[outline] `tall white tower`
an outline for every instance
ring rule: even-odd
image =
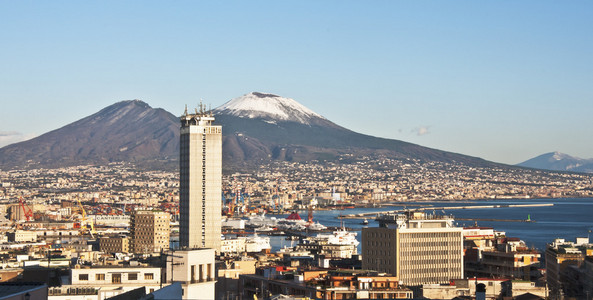
[[[196,110],[195,114],[188,114],[187,109],[181,118],[180,139],[180,248],[185,249],[210,248],[220,252],[221,238],[221,205],[222,183],[222,126],[212,125],[215,119],[211,112],[205,110],[204,106],[200,105],[200,111]]]

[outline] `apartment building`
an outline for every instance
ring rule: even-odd
[[[453,278],[463,278],[464,273],[463,260],[463,245],[462,228],[453,226],[453,218],[446,216],[428,215],[424,213],[411,211],[404,214],[390,215],[384,215],[379,218],[380,228],[363,228],[362,235],[362,268],[365,269],[388,273],[397,277],[402,284],[410,286],[418,286],[424,284],[448,283]]]

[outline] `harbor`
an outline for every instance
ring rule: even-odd
[[[329,228],[319,231],[296,231],[290,234],[283,230],[275,230],[266,232],[258,230],[258,235],[268,235],[271,239],[272,249],[279,249],[291,242],[296,242],[285,238],[300,234],[313,235],[321,232],[326,233],[336,228],[344,227],[349,231],[359,231],[364,227],[378,227],[374,217],[380,214],[403,212],[420,208],[421,210],[439,213],[443,211],[453,214],[457,226],[471,226],[492,227],[505,232],[511,236],[523,237],[528,244],[544,250],[546,243],[559,236],[565,236],[569,238],[586,235],[593,227],[590,221],[593,205],[593,198],[583,199],[539,199],[517,200],[468,201],[462,204],[458,203],[430,202],[401,204],[399,209],[394,210],[393,206],[359,208],[339,210],[316,210],[311,213],[315,223],[320,223]],[[278,220],[287,218],[290,214],[270,214],[261,219],[274,219]],[[307,210],[300,210],[301,215],[307,214]],[[245,228],[244,233],[252,232],[250,228]],[[368,224],[363,224],[366,217]],[[267,222],[262,220],[262,226]]]

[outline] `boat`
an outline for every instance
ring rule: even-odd
[[[366,218],[362,221],[362,225],[368,225],[369,223],[369,222]]]
[[[322,254],[327,256],[325,257],[342,258],[350,258],[357,253],[357,247],[360,243],[356,238],[357,234],[354,232],[349,232],[343,228],[327,234],[318,234],[314,237],[307,237],[303,239],[301,243],[297,246],[297,250],[305,250],[310,251],[315,254]]]
[[[253,228],[258,228],[266,226],[273,227],[275,227],[278,222],[278,221],[275,217],[271,217],[269,218],[265,216],[265,212],[264,212],[260,215],[249,216],[245,222],[245,226]]]
[[[255,234],[254,236],[245,238],[245,251],[248,252],[260,252],[266,250],[271,250],[270,239],[269,237],[262,237]]]
[[[264,226],[257,228],[253,229],[259,232],[270,232],[275,230],[275,228],[268,225],[264,225]]]
[[[328,227],[318,222],[314,222],[316,223],[310,223],[307,227],[308,230],[315,231],[320,231],[328,229],[326,228]]]
[[[306,225],[308,225],[307,221],[301,219],[297,212],[293,212],[293,213],[289,215],[286,219],[280,220],[278,222],[276,226],[276,228],[282,230],[303,231],[307,229]]]
[[[336,230],[331,233],[321,233],[310,239],[310,240],[315,241],[324,241],[328,244],[335,245],[349,245],[358,246],[360,242],[356,239],[357,233],[355,232],[350,232],[343,228]]]

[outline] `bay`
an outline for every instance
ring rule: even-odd
[[[315,221],[327,226],[341,226],[340,215],[374,212],[381,212],[406,208],[411,209],[430,205],[437,207],[494,205],[529,204],[554,204],[554,206],[486,208],[451,210],[430,210],[426,212],[431,213],[452,215],[456,218],[467,219],[509,219],[524,220],[530,217],[533,222],[509,222],[477,221],[478,226],[485,227],[491,227],[498,231],[504,231],[508,237],[516,237],[525,241],[527,245],[541,251],[545,250],[546,244],[550,243],[556,238],[563,238],[569,241],[574,241],[576,237],[587,237],[593,229],[593,198],[558,198],[554,199],[522,199],[437,202],[405,203],[377,208],[359,208],[339,210],[320,210],[312,212]],[[342,219],[343,225],[358,232],[357,238],[361,240],[362,219]],[[271,242],[274,251],[291,244],[282,237],[272,237]],[[476,222],[472,221],[456,221],[457,226],[474,226]],[[378,223],[369,217],[369,227],[378,227]],[[307,211],[298,211],[302,218],[307,218]],[[272,215],[278,218],[285,218],[288,214],[283,215]]]

